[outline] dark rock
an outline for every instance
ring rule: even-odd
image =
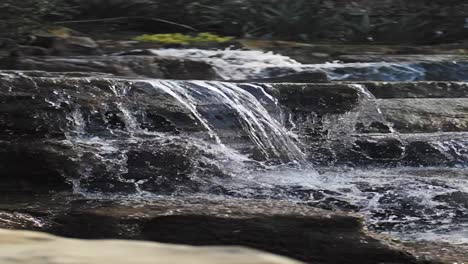
[[[302,85],[278,84],[274,86],[278,93],[280,103],[294,111],[306,111],[321,114],[327,113],[332,114],[344,113],[353,109],[357,104],[359,100],[359,92],[354,88],[348,85],[338,84],[306,84]]]
[[[67,56],[80,55],[98,55],[102,53],[99,49],[99,45],[92,39],[88,37],[78,36],[68,36],[46,35],[34,35],[28,43],[29,46],[33,46],[40,47],[47,50],[47,55]],[[26,50],[20,48],[19,51],[25,55],[28,56],[40,55],[36,54],[27,53]]]
[[[368,124],[368,125],[361,122],[359,122],[355,124],[355,128],[356,132],[361,133],[391,133],[390,127],[388,125],[381,122],[375,121],[373,121]]]
[[[466,55],[446,54],[429,54],[431,55],[423,54],[403,54],[405,55],[397,54],[353,54],[351,55],[341,55],[337,57],[337,59],[346,63],[373,62],[416,62],[425,63],[444,62],[463,61],[467,61]]]
[[[95,191],[134,192],[140,184],[142,189],[157,193],[171,193],[177,191],[195,191],[203,181],[201,175],[211,175],[211,177],[226,176],[215,164],[216,158],[206,152],[196,142],[183,135],[187,133],[199,134],[198,138],[208,138],[205,130],[178,101],[163,91],[156,89],[148,83],[104,78],[66,78],[62,77],[36,78],[33,73],[22,77],[20,73],[8,73],[3,76],[0,86],[0,167],[1,189],[5,192],[27,191],[32,192],[44,192],[70,189],[73,181],[76,187]],[[233,133],[228,136],[236,139],[239,145],[247,139]],[[189,176],[197,171],[198,179]],[[127,113],[132,113],[134,120],[129,117]],[[165,137],[177,137],[172,141]]]
[[[358,140],[354,142],[355,146],[354,150],[361,153],[365,156],[373,160],[378,160],[382,161],[387,160],[400,160],[404,152],[404,147],[401,141],[397,139],[391,138],[384,138],[379,140],[374,141],[370,140]]]
[[[359,84],[363,84],[376,98],[386,99],[397,98],[468,98],[468,84],[459,82],[363,82]]]
[[[460,98],[453,98],[449,99],[403,99],[377,100],[379,107],[387,121],[392,124],[394,129],[401,133],[419,133],[442,132],[457,132],[468,131],[468,99]]]
[[[314,71],[316,72],[303,72],[290,74],[278,77],[267,78],[263,79],[256,79],[248,80],[249,82],[272,83],[325,83],[329,82],[329,80],[326,73],[324,72],[318,71]]]
[[[422,141],[413,141],[415,142],[410,142],[406,148],[405,156],[403,159],[403,163],[414,166],[429,166],[452,165],[454,160],[451,160],[449,156],[444,153],[439,149],[438,149],[428,142]]]
[[[468,193],[460,192],[461,191],[457,191],[452,193],[441,195],[439,195],[434,198],[435,201],[443,202],[455,207],[459,207],[468,209]]]
[[[340,64],[323,67],[322,70],[327,72],[331,80],[360,82],[369,81],[400,82],[429,81],[467,81],[468,77],[466,73],[468,66],[468,61],[452,62],[423,62],[389,63],[379,63],[381,62],[362,64]]]
[[[121,52],[119,52],[113,55],[123,56],[129,56],[127,55],[135,56],[155,56],[155,53],[148,49],[136,49],[138,50],[133,50]]]
[[[423,63],[422,66],[425,71],[425,80],[432,81],[468,81],[468,77],[466,73],[468,69],[468,61],[449,61],[451,62],[437,63]]]
[[[12,141],[0,141],[0,191],[5,194],[12,193],[35,193],[57,191],[71,190],[72,186],[69,178],[64,177],[66,172],[70,176],[74,176],[70,170],[75,164],[69,160],[71,150],[57,144],[54,146],[53,142],[28,141],[22,140],[18,142]]]
[[[359,134],[340,140],[329,140],[333,144],[327,145],[334,155],[326,155],[322,156],[323,162],[334,163],[345,163],[352,166],[367,165],[372,165],[395,166],[399,165],[412,166],[440,166],[465,165],[468,161],[468,154],[466,150],[467,142],[465,133],[456,134],[448,132],[449,133],[425,134],[400,134],[396,135],[392,134]],[[319,148],[312,148],[311,151],[315,157],[324,151]]]
[[[27,45],[18,45],[10,52],[10,56],[46,56],[51,55],[51,50],[47,49],[47,48],[35,46]]]
[[[164,199],[137,206],[132,201],[123,206],[112,202],[105,203],[88,200],[77,200],[70,203],[63,199],[54,201],[44,198],[44,205],[39,198],[34,201],[35,206],[27,210],[21,210],[23,214],[37,215],[38,208],[45,206],[49,208],[48,213],[35,217],[45,225],[30,228],[71,237],[100,239],[107,238],[134,239],[195,245],[242,245],[283,255],[312,263],[421,263],[397,244],[379,238],[371,233],[364,231],[360,219],[350,215],[316,209],[287,202],[231,199],[227,200],[181,199]]]
[[[96,72],[113,74],[122,76],[158,78],[169,79],[196,79],[205,80],[220,79],[211,66],[203,62],[184,59],[179,59],[166,57],[164,58],[152,56],[97,56],[75,57],[33,57],[21,56],[14,59],[10,58],[5,58],[0,61],[0,69],[7,70],[50,71],[48,72]]]

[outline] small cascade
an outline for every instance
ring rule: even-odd
[[[465,138],[461,139],[455,139],[441,140],[430,143],[450,160],[457,164],[468,164],[468,140]]]
[[[76,164],[76,172],[68,176],[75,192],[90,195],[90,192],[111,192],[158,193],[159,186],[165,184],[174,185],[172,177],[181,177],[189,183],[180,183],[180,187],[184,190],[184,184],[193,185],[205,183],[203,188],[209,188],[210,184],[205,182],[203,174],[208,174],[211,182],[216,176],[233,175],[250,169],[254,166],[289,163],[294,164],[304,164],[305,156],[298,144],[296,136],[285,128],[286,114],[276,99],[265,90],[273,88],[265,85],[202,81],[144,80],[132,80],[116,82],[111,79],[84,78],[84,80],[71,80],[85,83],[90,94],[85,96],[92,98],[101,97],[99,104],[78,102],[74,94],[58,89],[50,90],[44,100],[49,107],[57,111],[65,113],[61,127],[67,139],[59,139],[64,146],[72,149],[73,156],[69,159]],[[165,104],[173,106],[176,120],[189,127],[189,131],[161,132],[146,128],[145,123],[150,123],[147,110],[139,107],[139,102],[130,100],[133,87],[143,87],[147,92],[165,100]],[[157,160],[168,156],[181,160],[172,165],[172,161]],[[175,167],[170,172],[163,169],[171,166]],[[59,78],[55,79],[51,78],[51,82],[60,82]]]
[[[278,75],[278,70],[284,72],[284,74],[301,71],[302,64],[288,57],[270,52],[266,52],[251,50],[233,50],[229,49],[223,50],[180,49],[159,49],[150,51],[157,56],[167,56],[185,58],[190,59],[201,60],[213,65],[219,75],[225,80],[242,80],[267,78],[273,76],[272,71],[276,71],[275,74]]]
[[[220,104],[234,114],[243,131],[258,148],[266,160],[279,158],[285,161],[301,162],[305,160],[305,156],[286,130],[280,120],[273,117],[266,109],[264,103],[273,104],[273,108],[280,108],[278,102],[272,97],[267,95],[263,87],[258,85],[249,84],[247,88],[255,90],[264,96],[266,95],[270,102],[261,103],[254,95],[236,84],[219,82],[193,81],[189,82],[179,81],[149,80],[155,89],[161,89],[169,94],[189,110],[193,115],[207,130],[212,138],[216,139],[216,143],[222,144],[222,141],[217,133],[218,128],[214,119],[217,118],[207,110],[203,111],[198,109],[209,102]]]
[[[356,140],[353,137],[361,133],[380,133],[389,134],[389,137],[398,137],[398,133],[393,128],[393,124],[387,121],[384,116],[378,102],[373,94],[368,91],[365,86],[358,84],[348,84],[354,89],[358,91],[359,102],[354,109],[343,114],[339,115],[328,115],[324,116],[322,122],[325,130],[328,131],[327,135],[329,140],[337,140],[342,144],[352,144]]]
[[[327,73],[330,80],[339,81],[361,81],[365,80],[370,81],[386,81],[390,82],[403,81],[418,81],[425,80],[426,75],[426,71],[424,67],[416,63],[401,63],[380,62],[376,63],[329,63],[317,65],[308,65],[304,66],[304,69],[311,70],[321,70]]]
[[[339,81],[386,81],[390,82],[403,81],[422,81],[426,80],[435,81],[439,80],[468,81],[468,76],[466,73],[468,66],[467,62],[445,61],[418,61],[416,57],[414,62],[410,61],[394,62],[367,62],[353,63],[331,62],[320,64],[303,64],[283,55],[267,52],[248,50],[229,50],[171,49],[150,50],[154,55],[177,57],[204,61],[214,66],[220,76],[225,80],[243,80],[269,78],[301,72],[314,71],[324,71],[328,76],[330,80]]]

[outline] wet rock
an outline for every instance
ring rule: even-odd
[[[450,45],[429,46],[381,45],[367,45],[319,44],[301,43],[295,42],[266,40],[242,39],[238,41],[243,48],[257,50],[272,51],[284,55],[289,56],[297,61],[306,64],[312,64],[323,63],[338,60],[349,62],[365,62],[388,61],[392,58],[396,60],[414,60],[414,57],[427,60],[428,56],[420,55],[421,54],[436,54],[436,57],[445,57],[447,61],[452,61],[450,54],[462,59],[465,51],[464,46]],[[419,54],[413,56],[408,54]]]
[[[71,56],[76,55],[99,55],[101,52],[97,43],[92,39],[88,37],[80,36],[71,36],[65,35],[61,36],[55,35],[33,35],[28,43],[29,46],[41,47],[47,51],[47,55]],[[32,54],[21,48],[17,51],[23,55],[30,56],[39,55],[37,54]]]
[[[140,77],[171,79],[196,79],[205,80],[220,79],[212,67],[204,62],[166,57],[146,56],[103,56],[69,57],[34,57],[20,56],[13,58],[5,58],[0,61],[0,69],[7,70],[27,70],[57,72],[97,72],[114,74],[119,76]]]
[[[149,83],[103,78],[83,79],[58,77],[44,78],[21,77],[21,75],[7,75],[3,76],[0,86],[0,95],[1,107],[0,122],[1,132],[5,137],[12,136],[19,136],[41,138],[64,138],[66,133],[73,132],[77,129],[97,135],[112,136],[110,129],[120,129],[124,131],[132,129],[124,125],[125,110],[132,111],[136,118],[141,120],[147,130],[156,132],[163,131],[178,132],[178,130],[199,131],[204,129],[194,122],[189,112],[179,105],[175,99],[161,91],[154,89]],[[129,94],[124,95],[127,89]]]
[[[404,152],[403,144],[400,140],[392,138],[384,138],[376,141],[370,140],[358,140],[354,142],[355,146],[354,151],[360,152],[365,156],[373,160],[378,160],[382,161],[387,160],[400,160]]]
[[[460,82],[363,82],[359,84],[363,84],[375,97],[380,99],[403,98],[468,98],[468,84]]]
[[[343,113],[352,110],[357,104],[359,100],[359,92],[354,88],[348,85],[338,84],[306,84],[302,85],[278,84],[273,87],[279,92],[278,96],[280,103],[294,111],[304,111],[313,112],[318,114],[322,114],[326,113],[333,114]]]
[[[448,204],[455,207],[460,207],[468,209],[468,193],[460,192],[461,191],[457,191],[452,193],[441,195],[439,195],[434,198],[434,200],[447,203]]]
[[[415,166],[420,166],[443,165],[450,165],[454,163],[447,154],[443,153],[440,149],[438,149],[428,142],[422,141],[413,141],[415,142],[410,142],[406,148],[406,154],[403,160],[407,164]]]
[[[468,99],[459,98],[453,98],[449,99],[402,99],[380,100],[377,101],[385,119],[392,124],[394,129],[401,133],[419,133],[442,132],[455,132],[468,131]]]
[[[429,253],[432,257],[432,261],[438,263],[464,263],[468,262],[468,254],[467,256],[468,249],[468,245],[464,244],[455,244],[443,242],[436,242],[419,241],[415,242],[404,242],[404,244],[409,251],[413,253],[421,259],[426,259],[425,254]]]
[[[142,189],[157,193],[171,193],[178,190],[195,191],[203,180],[201,175],[226,176],[216,165],[216,154],[205,152],[209,147],[186,137],[187,132],[197,136],[201,140],[208,137],[203,126],[196,122],[188,110],[179,105],[177,101],[163,91],[159,91],[147,83],[103,78],[89,79],[54,77],[49,73],[49,78],[36,78],[34,72],[22,77],[20,73],[4,73],[0,88],[0,147],[0,186],[3,192],[41,192],[69,190],[72,186],[95,191],[134,192],[140,184]],[[229,134],[229,137],[237,137],[238,144],[246,141],[235,134]],[[190,176],[197,171],[200,181],[199,183]]]
[[[399,54],[354,54],[350,55],[342,55],[336,58],[346,63],[367,62],[426,62],[428,63],[441,62],[466,61],[467,60],[466,56],[462,55],[452,54],[406,54],[403,55]]]
[[[468,162],[468,154],[466,150],[467,143],[466,138],[466,133],[457,134],[448,132],[449,133],[427,134],[400,134],[396,135],[390,134],[358,134],[346,139],[344,142],[339,140],[330,145],[330,149],[334,151],[334,156],[327,155],[321,157],[330,162],[346,163],[353,166],[374,164],[373,165],[395,166],[399,165],[412,166],[446,166],[463,165]]]
[[[468,66],[468,61],[461,61],[459,62],[414,62],[396,63],[388,62],[362,63],[336,64],[321,68],[323,70],[327,72],[331,80],[360,82],[367,81],[401,82],[428,81],[466,81],[467,77],[465,73]]]
[[[261,79],[255,79],[249,80],[250,82],[273,83],[325,83],[329,82],[329,80],[325,72],[317,71],[313,72],[305,72],[289,74],[284,76],[276,77]]]
[[[468,68],[468,62],[464,61],[449,61],[451,62],[439,63],[423,63],[422,66],[426,72],[425,75],[425,80],[432,81],[468,81],[468,77],[465,74]]]
[[[372,121],[368,124],[365,124],[361,122],[356,123],[355,126],[355,131],[359,133],[391,133],[391,129],[390,128],[387,124],[377,121]]]
[[[76,200],[69,204],[62,199],[58,204],[44,197],[43,201],[48,201],[49,215],[42,215],[42,219],[50,219],[49,224],[34,230],[44,230],[55,234],[81,238],[110,238],[148,240],[169,243],[176,243],[194,245],[241,245],[290,257],[310,263],[420,263],[417,259],[403,250],[399,245],[388,241],[363,230],[359,219],[351,215],[321,210],[288,202],[265,200],[245,200],[231,199],[227,200],[183,199],[164,199],[137,205],[129,201],[126,205],[110,202],[105,203],[88,200]],[[39,209],[40,199],[36,199],[34,203]],[[29,213],[34,215],[35,209],[28,209]]]
[[[65,176],[65,172],[70,176],[74,176],[71,171],[75,164],[69,160],[71,150],[64,146],[46,141],[27,140],[13,141],[12,140],[6,141],[1,140],[0,143],[0,191],[3,193],[32,193],[71,190],[71,182]]]
[[[122,241],[89,241],[61,238],[42,233],[22,231],[0,230],[1,237],[0,244],[4,249],[0,255],[0,261],[6,264],[22,262],[40,262],[46,264],[54,264],[58,258],[62,262],[77,262],[85,264],[110,263],[137,263],[183,263],[236,263],[289,264],[299,264],[300,262],[291,259],[241,247],[191,247],[179,245],[172,245],[157,243]],[[127,259],[132,255],[132,260]]]

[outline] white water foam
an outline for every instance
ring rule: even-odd
[[[216,131],[216,128],[210,123],[208,115],[198,110],[198,106],[211,102],[215,102],[223,105],[234,112],[243,130],[251,140],[260,150],[266,159],[287,157],[288,161],[303,162],[305,157],[301,150],[290,136],[290,132],[286,131],[281,121],[274,118],[265,108],[261,102],[253,95],[244,89],[240,88],[237,84],[220,82],[194,81],[183,81],[145,80],[152,84],[155,89],[161,89],[172,96],[191,112],[196,119],[203,125],[218,144],[222,144],[221,140]],[[263,95],[267,94],[262,86],[250,84],[249,88],[256,89]],[[273,100],[274,106],[279,107],[279,104],[270,96],[267,97],[271,100]]]
[[[311,71],[325,71],[331,80],[363,80],[402,81],[412,81],[423,80],[426,73],[424,69],[416,64],[408,62],[395,63],[391,62],[357,63],[350,63],[330,62],[322,64],[302,64],[286,56],[269,52],[250,50],[233,50],[229,49],[223,50],[180,49],[152,49],[152,53],[159,56],[165,56],[204,61],[212,65],[223,80],[239,80],[258,79],[275,77],[292,73]]]
[[[232,195],[249,198],[269,198],[295,200],[305,202],[310,205],[335,210],[349,210],[361,213],[367,220],[368,225],[373,229],[399,238],[403,240],[441,240],[453,243],[468,243],[468,235],[466,229],[468,225],[468,207],[462,205],[450,200],[450,195],[456,193],[468,193],[468,180],[464,169],[416,168],[384,169],[340,169],[319,173],[315,170],[287,168],[283,166],[264,171],[251,172],[240,177],[220,183],[229,190]]]

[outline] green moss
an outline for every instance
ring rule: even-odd
[[[232,37],[221,36],[214,34],[208,33],[200,33],[195,36],[187,35],[179,33],[163,34],[147,34],[138,36],[132,39],[143,42],[156,42],[166,44],[187,44],[209,42],[213,42],[220,43],[227,42],[233,39]]]

